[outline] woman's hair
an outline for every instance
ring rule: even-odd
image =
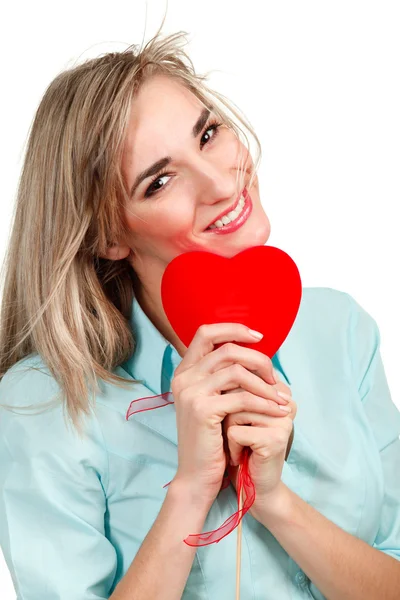
[[[135,340],[129,321],[137,277],[128,259],[110,260],[98,256],[128,232],[123,216],[123,208],[129,200],[129,190],[121,168],[126,134],[134,99],[143,83],[153,75],[167,75],[185,86],[240,138],[242,131],[225,112],[224,106],[250,131],[257,143],[257,159],[251,174],[251,183],[256,175],[261,155],[261,145],[250,124],[223,95],[212,90],[204,83],[208,75],[196,75],[192,62],[182,48],[188,34],[183,31],[161,38],[162,22],[157,34],[143,47],[129,46],[125,51],[108,53],[62,72],[51,82],[44,94],[32,122],[17,191],[10,235],[1,274],[3,288],[0,313],[0,379],[16,363],[31,354],[38,354],[61,389],[63,407],[77,431],[81,434],[81,416],[89,414],[98,389],[97,377],[125,388],[139,381],[121,377],[111,372],[134,353]],[[34,405],[17,407],[30,410]],[[0,404],[11,411],[13,406]],[[248,152],[248,139],[244,132]]]

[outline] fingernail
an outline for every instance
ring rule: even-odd
[[[257,339],[261,340],[263,338],[263,334],[257,331],[253,330],[249,328],[248,329],[249,333],[254,337]]]
[[[291,407],[286,406],[278,405],[280,410],[281,410],[288,413],[291,412]]]
[[[277,391],[277,395],[278,395],[284,399],[288,401],[289,401],[293,398],[288,394],[280,391]]]
[[[274,368],[273,369],[273,375],[277,383],[280,380],[278,371]]]

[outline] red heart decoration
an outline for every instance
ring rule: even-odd
[[[183,344],[188,347],[201,324],[222,323],[240,323],[265,335],[260,342],[255,342],[257,350],[272,358],[288,336],[298,312],[302,294],[302,286],[299,271],[293,259],[285,252],[273,246],[255,246],[244,250],[230,259],[209,252],[201,251],[186,252],[178,256],[167,265],[161,281],[161,295],[163,307],[169,322]],[[255,343],[234,342],[241,346],[250,347]],[[216,349],[223,344],[214,345]]]

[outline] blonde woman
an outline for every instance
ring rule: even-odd
[[[187,349],[172,330],[161,305],[160,282],[168,262],[185,251],[205,250],[228,257],[268,241],[270,225],[261,203],[257,177],[261,149],[255,132],[229,101],[209,88],[181,47],[181,32],[162,39],[159,33],[142,48],[133,47],[90,60],[58,75],[45,92],[34,119],[21,176],[11,236],[4,266],[0,348],[0,542],[19,600],[125,600],[232,599],[235,591],[236,536],[234,531],[216,543],[197,547],[184,542],[188,535],[216,529],[237,509],[235,486],[220,487],[229,458],[237,469],[241,448],[252,444],[254,457],[265,462],[256,485],[256,503],[243,519],[241,598],[360,600],[397,597],[400,581],[400,415],[390,396],[379,349],[379,331],[375,320],[347,293],[329,288],[304,288],[297,318],[287,339],[271,360],[260,352],[245,325],[231,323],[203,325]],[[174,403],[126,417],[131,400],[173,392]],[[254,163],[238,122],[253,134],[260,151]],[[221,231],[246,205],[247,215],[238,229]],[[254,349],[239,347],[235,341],[254,342]],[[286,403],[276,392],[289,393]],[[287,403],[290,413],[278,409]]]

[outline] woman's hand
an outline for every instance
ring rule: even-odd
[[[266,355],[252,348],[246,348],[233,343],[223,343],[232,340],[256,344],[257,340],[251,336],[247,327],[236,323],[220,323],[201,326],[196,333],[174,375],[171,385],[176,411],[178,442],[178,468],[174,480],[179,481],[191,491],[194,501],[211,505],[220,490],[225,470],[230,458],[226,450],[222,433],[222,422],[227,415],[240,414],[244,411],[271,419],[285,420],[287,429],[289,424],[278,406],[287,402],[278,396],[275,388],[267,383],[276,384],[273,377],[271,360]],[[221,393],[236,389],[236,393]],[[222,343],[218,349],[214,349],[214,345]]]
[[[293,422],[297,412],[297,406],[291,396],[291,389],[284,383],[279,381],[277,372],[274,368],[274,373],[278,383],[272,386],[276,390],[289,394],[290,398],[288,405],[292,411],[288,413],[280,412],[284,416],[277,417],[259,413],[243,412],[228,415],[224,420],[223,428],[234,466],[228,466],[228,474],[236,491],[239,466],[242,459],[242,452],[244,447],[250,447],[252,451],[249,460],[249,472],[255,487],[255,501],[249,511],[255,518],[266,509],[273,496],[279,489],[283,466],[288,446],[289,439],[293,430]]]

